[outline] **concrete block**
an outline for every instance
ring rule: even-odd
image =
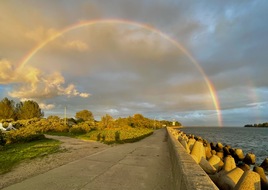
[[[255,172],[251,171],[248,171],[244,172],[244,173],[235,187],[234,190],[261,190],[260,175]]]

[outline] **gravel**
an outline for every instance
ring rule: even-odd
[[[47,155],[43,157],[25,161],[20,164],[10,171],[10,172],[0,175],[0,189],[22,181],[26,179],[46,172],[53,169],[69,163],[88,156],[94,153],[101,151],[110,147],[112,147],[98,142],[92,141],[85,141],[77,139],[67,137],[59,136],[54,136],[46,135],[47,138],[55,139],[62,142],[61,147],[62,151],[53,154]]]

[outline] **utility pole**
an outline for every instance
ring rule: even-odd
[[[65,127],[67,124],[67,119],[66,115],[67,109],[65,105],[64,114],[64,121]]]

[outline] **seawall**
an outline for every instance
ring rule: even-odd
[[[178,140],[172,135],[170,126],[165,129],[167,130],[167,134],[169,150],[171,159],[172,166],[173,182],[173,188],[177,190],[219,190],[217,186],[216,186],[205,172],[193,159],[185,150],[184,148]]]

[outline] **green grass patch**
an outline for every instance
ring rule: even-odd
[[[27,160],[35,158],[40,157],[60,151],[60,146],[61,142],[54,140],[48,139],[44,139],[42,140],[25,143],[16,144],[12,144],[4,146],[2,150],[0,152],[0,174],[2,174],[8,172],[15,166],[21,162]]]
[[[83,135],[81,135],[78,137],[79,139],[90,140],[100,141],[106,144],[121,143],[131,143],[136,142],[144,138],[149,136],[149,135],[153,134],[153,129],[141,128],[110,128],[112,129],[96,130],[95,130]]]

